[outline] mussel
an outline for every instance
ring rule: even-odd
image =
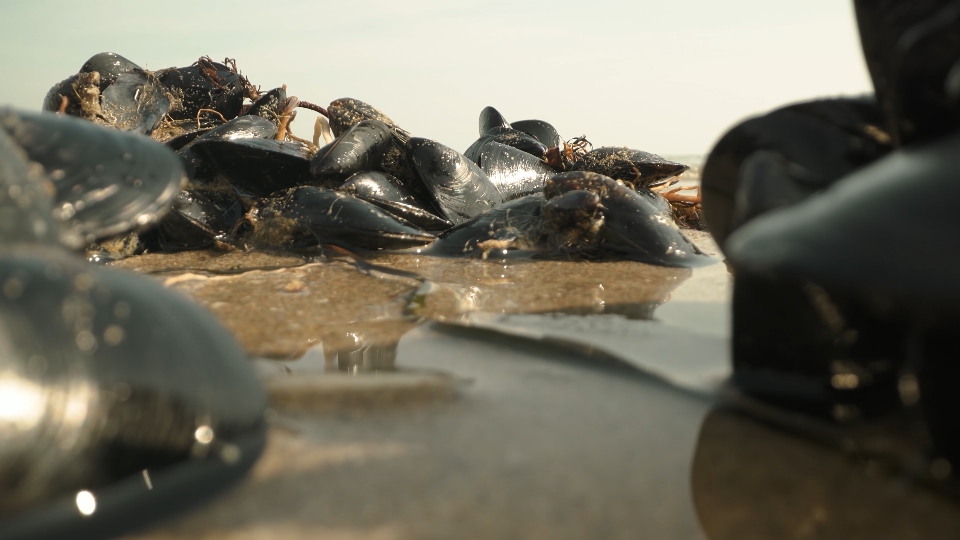
[[[458,152],[435,141],[419,138],[411,138],[406,145],[410,161],[417,176],[433,197],[438,207],[449,221],[456,225],[501,203],[504,199],[496,187],[476,164]]]
[[[349,98],[340,98],[332,102],[327,109],[330,126],[335,136],[339,136],[344,133],[351,127],[365,120],[374,120],[384,123],[400,136],[404,143],[409,137],[409,133],[400,128],[397,124],[377,108],[360,100]]]
[[[451,227],[452,223],[424,209],[424,205],[415,194],[394,177],[385,173],[374,171],[368,171],[355,174],[349,178],[337,189],[343,192],[381,207],[392,214],[428,231],[440,231]]]
[[[686,165],[667,160],[654,154],[624,147],[602,147],[588,152],[575,161],[572,166],[572,170],[595,172],[615,179],[631,183],[637,187],[649,188],[659,185],[689,169]]]
[[[884,123],[882,112],[872,97],[818,100],[790,105],[742,122],[725,133],[709,154],[702,172],[702,189],[707,222],[718,243],[722,245],[730,233],[745,223],[767,212],[797,203],[826,188],[847,174],[882,157],[892,149],[890,137],[883,129]]]
[[[349,177],[359,172],[380,170],[384,154],[394,144],[390,126],[378,120],[363,120],[352,126],[339,136],[334,141],[317,151],[310,164],[310,173],[320,186],[329,187],[336,187]]]
[[[555,175],[545,183],[543,192],[510,201],[453,228],[441,234],[427,253],[450,256],[487,256],[494,252],[497,258],[527,257],[550,258],[574,258],[594,260],[633,260],[667,266],[700,266],[714,262],[680,233],[665,207],[656,200],[657,195],[646,191],[638,193],[603,175],[580,171]]]
[[[556,129],[550,123],[540,120],[523,120],[513,122],[509,125],[514,129],[522,132],[533,137],[548,149],[558,147],[562,145],[563,141]]]
[[[180,68],[171,68],[158,71],[156,75],[160,83],[174,93],[180,99],[180,106],[170,112],[170,117],[175,120],[184,120],[195,121],[201,109],[214,110],[228,120],[237,116],[241,111],[243,100],[248,91],[246,79],[239,74],[235,65],[215,62],[208,57],[202,57],[191,66]]]
[[[505,201],[541,191],[546,180],[553,176],[556,172],[541,160],[528,153],[494,141],[489,141],[481,150],[478,156],[478,164],[501,193]]]
[[[165,176],[167,158],[179,168],[174,155],[155,141],[52,115],[19,113],[4,109],[0,116],[0,370],[0,537],[7,539],[64,537],[97,538],[121,534],[199,502],[241,477],[257,459],[264,445],[266,397],[244,353],[228,331],[198,305],[149,278],[90,266],[63,250],[58,229],[73,230],[75,224],[52,212],[54,190],[46,191],[47,179],[26,160],[34,155],[44,158],[48,167],[82,165],[78,168],[48,169],[52,180],[79,179],[74,197],[89,202],[97,217],[77,221],[78,225],[126,221],[124,205],[95,205],[118,197],[139,209],[115,163],[143,163],[141,153],[159,148],[164,159],[154,162]],[[102,197],[85,197],[90,183],[104,182]],[[136,153],[131,156],[113,154],[118,146]],[[154,201],[150,186],[142,182],[142,190]]]
[[[184,171],[173,152],[159,143],[142,136],[103,128],[75,118],[58,116],[50,113],[31,113],[5,108],[0,110],[0,126],[31,160],[43,166],[55,190],[53,201],[56,216],[65,226],[60,229],[60,242],[73,249],[79,249],[97,240],[152,225],[160,219],[185,183]]]
[[[269,195],[274,192],[296,186],[312,184],[313,179],[310,172],[311,149],[299,141],[281,141],[273,139],[252,138],[218,139],[211,138],[204,141],[202,137],[189,146],[190,150],[217,173],[225,177],[241,193],[260,197]]]
[[[171,210],[158,226],[156,230],[158,246],[165,251],[178,251],[190,249],[199,249],[213,245],[219,240],[227,240],[226,235],[243,216],[244,212],[240,198],[229,188],[184,190],[173,203]]]
[[[53,86],[44,99],[43,110],[58,111],[103,125],[150,135],[154,131],[171,108],[171,96],[155,76],[123,57],[114,53],[100,53],[91,58],[83,65],[78,73]]]
[[[259,246],[292,249],[310,248],[318,245],[329,244],[351,249],[377,250],[382,249],[399,249],[427,244],[434,239],[433,235],[395,217],[372,204],[338,191],[309,186],[290,189],[271,198],[262,200],[248,213],[240,228],[241,241],[250,248]]]
[[[210,129],[184,144],[177,152],[183,162],[190,184],[194,186],[206,184],[213,181],[215,176],[214,163],[207,163],[193,152],[193,144],[214,140],[223,141],[251,138],[272,139],[276,137],[278,130],[276,123],[257,115],[247,115],[238,117],[214,128]]]

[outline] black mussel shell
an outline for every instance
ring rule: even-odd
[[[884,2],[858,0],[854,2],[863,52],[881,108],[887,121],[886,127],[895,146],[931,140],[957,131],[960,127],[960,43],[957,37],[960,26],[960,11],[954,3],[938,1]]]
[[[496,128],[510,128],[511,126],[509,122],[503,117],[501,113],[491,106],[486,106],[481,112],[479,118],[479,135],[483,135]]]
[[[310,171],[318,185],[332,188],[338,186],[349,177],[359,172],[380,169],[384,154],[393,143],[391,128],[385,123],[375,120],[364,120],[352,126],[329,144],[317,151],[310,164]]]
[[[629,182],[637,187],[652,187],[663,183],[687,170],[689,166],[667,160],[657,155],[623,147],[603,147],[591,151],[577,159],[572,166],[572,170],[595,172],[619,180]]]
[[[166,69],[157,72],[157,77],[161,83],[181,99],[181,106],[170,112],[170,117],[175,120],[196,119],[199,109],[213,109],[228,119],[238,116],[241,110],[246,89],[246,82],[233,68],[204,58],[192,66]]]
[[[245,115],[233,119],[202,134],[196,142],[215,140],[228,140],[257,138],[264,139],[274,139],[278,132],[277,126],[274,122],[256,115]]]
[[[530,258],[549,259],[625,259],[620,252],[606,253],[601,248],[604,220],[599,195],[582,189],[567,192],[547,201],[543,193],[536,193],[507,202],[441,234],[437,241],[427,250],[428,254],[443,256],[461,256],[502,259]]]
[[[541,160],[527,153],[512,147],[501,144],[491,140],[481,149],[478,161],[480,167],[501,193],[505,201],[541,191],[546,180],[557,173]]]
[[[199,503],[241,477],[259,456],[265,441],[265,395],[244,352],[225,328],[188,298],[142,276],[96,268],[58,252],[48,253],[35,249],[25,253],[7,253],[0,261],[0,281],[5,288],[0,308],[0,386],[8,400],[15,396],[15,406],[6,408],[0,434],[0,535],[4,538],[105,538],[120,534]]]
[[[161,249],[171,252],[193,249],[200,249],[214,244],[218,238],[223,238],[233,229],[236,222],[242,218],[244,213],[240,199],[232,190],[222,189],[193,189],[183,191],[174,202],[170,211],[157,227],[157,240]]]
[[[574,190],[544,201],[543,214],[550,221],[553,228],[557,230],[582,229],[586,232],[597,229],[602,224],[601,203],[601,198],[596,192],[587,190]]]
[[[416,174],[422,183],[433,196],[437,205],[449,221],[455,224],[461,223],[503,202],[502,197],[496,187],[476,164],[458,152],[435,141],[419,138],[411,138],[406,145],[408,158]]]
[[[114,82],[101,93],[101,113],[110,125],[118,129],[149,135],[160,123],[172,106],[165,89],[158,84],[154,76],[141,70],[119,74]]]
[[[547,201],[571,191],[589,191],[598,194],[602,206],[603,222],[602,235],[597,247],[604,258],[620,258],[667,266],[693,267],[709,264],[716,261],[705,255],[680,232],[673,219],[668,204],[665,208],[659,196],[644,189],[634,191],[608,177],[592,172],[574,171],[553,176],[544,186],[544,194]]]
[[[433,198],[422,185],[421,186],[408,160],[405,144],[410,138],[410,133],[402,129],[380,110],[362,101],[351,98],[342,98],[333,101],[327,109],[329,121],[334,135],[339,136],[358,123],[365,120],[373,120],[382,122],[390,127],[393,134],[393,143],[385,151],[379,169],[398,178],[402,183],[415,192],[422,201]],[[427,208],[435,213],[441,213],[439,208]]]
[[[84,118],[90,121],[99,121],[101,116],[100,101],[100,93],[101,79],[99,73],[80,73],[73,75],[51,87],[44,99],[41,110],[48,111],[61,111],[62,100],[66,97],[67,105],[63,112],[68,115]]]
[[[374,171],[356,173],[336,189],[343,192],[376,205],[386,210],[392,214],[428,231],[438,231],[450,228],[453,224],[424,209],[422,204],[411,190],[406,187],[397,179],[390,174]]]
[[[249,246],[261,245],[294,249],[326,244],[371,250],[388,249],[400,249],[427,244],[433,240],[434,236],[408,223],[403,222],[374,205],[341,192],[310,186],[291,189],[262,201],[249,212],[247,219],[252,227],[244,241]]]
[[[84,63],[80,70],[81,73],[87,73],[98,72],[100,77],[100,88],[101,92],[116,81],[119,75],[141,69],[138,65],[120,55],[110,52],[104,52],[93,56]]]
[[[112,79],[112,84],[106,85],[98,72],[81,72],[53,86],[45,98],[42,109],[48,111],[60,111],[63,99],[68,103],[63,110],[67,115],[80,117],[98,124],[149,135],[155,130],[171,107],[170,95],[152,74],[134,67],[131,71],[117,73]]]
[[[164,141],[163,144],[176,151],[180,150],[204,134],[212,130],[214,128],[204,128],[197,130],[181,134],[182,135],[175,136]]]
[[[561,147],[562,139],[556,129],[550,124],[541,120],[520,120],[512,123],[510,127],[517,130],[532,136],[547,148]]]
[[[544,159],[547,152],[547,148],[535,138],[523,132],[507,127],[495,127],[483,135],[468,148],[464,153],[465,156],[477,164],[480,153],[486,144],[491,141],[497,142],[517,149],[532,155],[538,159]]]
[[[539,193],[506,202],[440,234],[437,240],[425,252],[429,254],[454,257],[471,256],[482,256],[493,253],[497,258],[510,257],[531,257],[534,253],[547,250],[542,209],[543,195]]]
[[[216,173],[225,177],[227,181],[242,193],[261,197],[269,195],[274,192],[296,186],[312,184],[313,179],[310,173],[310,149],[305,145],[296,141],[280,141],[273,139],[248,138],[226,139],[197,140],[188,148]]]
[[[705,217],[712,233],[721,247],[731,232],[748,221],[766,212],[794,204],[827,187],[854,170],[874,161],[890,151],[890,137],[880,129],[884,122],[882,112],[872,97],[819,100],[794,104],[745,121],[730,129],[717,143],[708,156],[702,171],[702,192]]]
[[[351,127],[364,120],[375,120],[389,125],[404,143],[409,137],[409,133],[403,130],[380,110],[362,101],[351,98],[341,98],[332,102],[327,109],[330,126],[335,136],[339,137]]]
[[[148,138],[133,134],[103,128],[78,119],[47,113],[20,112],[8,108],[0,110],[0,125],[26,153],[29,159],[42,165],[55,188],[54,215],[68,226],[61,231],[60,241],[69,248],[78,249],[97,240],[152,225],[166,212],[186,181],[181,163],[171,150]]]
[[[195,154],[192,149],[192,144],[203,141],[218,140],[228,140],[254,138],[271,139],[275,138],[278,132],[277,125],[273,122],[256,115],[238,117],[194,137],[192,141],[188,142],[177,152],[183,162],[190,183],[194,185],[203,185],[213,180],[214,171]],[[165,144],[170,145],[170,140]]]
[[[54,188],[40,168],[29,163],[24,152],[3,129],[0,129],[0,247],[20,243],[33,243],[55,245],[59,242],[58,225],[53,219],[51,194]]]
[[[287,94],[285,88],[275,88],[261,95],[243,114],[260,116],[272,122],[277,125],[287,101]]]
[[[740,228],[727,241],[727,252],[736,267],[752,272],[762,272],[802,279],[839,289],[881,294],[907,301],[960,301],[960,286],[955,278],[960,262],[960,236],[954,219],[955,201],[960,200],[960,183],[956,180],[960,166],[960,136],[955,135],[938,141],[895,151],[883,158],[846,176],[821,193],[811,196],[801,203],[757,218]]]

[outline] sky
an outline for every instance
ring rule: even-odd
[[[596,146],[626,146],[663,155],[704,154],[737,121],[787,103],[819,97],[866,93],[872,88],[859,48],[852,3],[835,0],[772,2],[768,0],[482,0],[383,0],[254,2],[245,0],[167,0],[151,3],[113,0],[0,0],[0,67],[4,75],[0,104],[38,110],[49,87],[75,73],[92,54],[114,51],[150,70],[189,65],[205,54],[216,60],[235,58],[241,71],[263,91],[286,83],[289,94],[323,106],[340,97],[358,98],[381,109],[404,129],[463,151],[477,138],[479,110],[492,104],[510,121],[534,118],[550,121],[565,139],[585,135]],[[312,116],[304,110],[292,127],[300,137],[312,135]]]

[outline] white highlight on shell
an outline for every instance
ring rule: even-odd
[[[201,425],[196,429],[195,434],[195,438],[198,443],[205,445],[210,444],[213,440],[215,435],[213,430],[210,426],[206,425]]]
[[[0,377],[0,424],[11,424],[18,429],[27,430],[38,424],[45,410],[46,398],[42,388],[37,385],[20,380],[14,376]]]
[[[93,514],[96,510],[96,500],[93,494],[89,491],[83,490],[78,493],[75,500],[77,507],[81,514],[88,516]]]

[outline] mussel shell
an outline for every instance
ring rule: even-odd
[[[506,253],[497,253],[497,258],[509,257],[518,257],[529,258],[536,252],[548,250],[545,243],[544,220],[542,209],[544,199],[542,192],[506,202],[469,220],[455,226],[439,235],[437,240],[426,250],[427,254],[452,257],[477,256],[487,250],[477,244],[490,240],[510,242],[511,246]]]
[[[241,111],[245,91],[245,87],[240,75],[224,64],[211,62],[212,69],[216,71],[217,82],[205,76],[200,64],[181,68],[171,68],[157,72],[158,80],[166,87],[181,95],[181,107],[171,111],[170,116],[173,120],[195,119],[200,109],[214,109],[228,119],[236,117]]]
[[[652,187],[663,183],[690,168],[686,165],[670,161],[654,154],[624,147],[603,147],[591,151],[577,159],[571,168],[576,171],[588,171],[598,173],[619,180],[632,183],[635,187]]]
[[[522,120],[511,123],[510,126],[514,129],[530,135],[537,140],[547,148],[559,147],[562,143],[562,139],[556,129],[550,124],[541,120]]]
[[[400,128],[396,123],[375,107],[360,100],[349,98],[341,98],[333,101],[327,109],[330,126],[335,136],[339,137],[351,127],[364,120],[376,120],[389,125],[404,143],[409,137],[409,133]]]
[[[187,132],[177,136],[172,137],[162,142],[163,144],[176,151],[180,150],[204,134],[212,130],[214,128],[203,128],[198,130]]]
[[[339,136],[358,123],[365,120],[374,120],[382,122],[390,127],[393,135],[393,144],[386,149],[378,170],[382,170],[396,177],[405,185],[415,192],[422,202],[433,198],[419,182],[408,160],[405,144],[411,137],[410,133],[401,128],[380,110],[362,101],[351,98],[342,98],[333,101],[327,109],[329,122],[334,135]],[[439,214],[443,212],[436,207],[427,209]]]
[[[100,76],[100,88],[101,92],[114,83],[120,74],[142,69],[137,64],[118,54],[110,52],[103,52],[95,55],[86,61],[80,69],[80,73],[85,73],[98,72]]]
[[[477,164],[480,152],[488,142],[493,141],[509,146],[528,153],[539,159],[543,159],[547,153],[547,148],[535,138],[520,131],[506,127],[495,127],[483,135],[468,148],[464,153],[465,156]]]
[[[311,160],[310,171],[318,185],[333,188],[338,186],[349,177],[359,172],[371,170],[379,170],[385,153],[393,143],[391,128],[383,122],[375,120],[364,120],[352,126],[332,142],[319,150]]]
[[[492,141],[481,147],[478,160],[479,165],[500,192],[505,201],[528,195],[542,190],[545,181],[557,173],[541,160],[521,150]]]
[[[203,248],[214,244],[217,239],[227,234],[244,214],[240,199],[232,191],[218,190],[192,189],[183,191],[173,203],[171,210],[158,226],[157,237],[161,249],[170,252]]]
[[[960,168],[960,135],[954,135],[938,141],[895,151],[883,158],[846,176],[821,193],[813,195],[799,204],[760,216],[746,224],[729,237],[725,249],[737,269],[810,281],[833,289],[896,299],[903,303],[948,303],[955,306],[960,299],[960,283],[955,278],[960,259],[960,242],[955,217],[955,202],[960,195],[957,173]]]
[[[435,141],[419,138],[412,138],[406,144],[407,154],[415,173],[433,196],[437,205],[447,219],[454,224],[459,224],[503,202],[503,198],[496,187],[476,164],[458,152]]]
[[[386,173],[375,171],[368,171],[354,174],[341,185],[338,190],[381,207],[392,214],[428,231],[438,231],[450,228],[453,224],[424,209],[417,196],[396,178]]]
[[[197,140],[188,148],[215,172],[222,175],[236,188],[243,193],[261,197],[269,195],[274,192],[296,186],[312,184],[313,179],[310,173],[310,149],[298,141],[280,141],[273,139],[248,138]]]
[[[177,152],[183,162],[186,172],[191,184],[200,185],[213,181],[213,170],[198,156],[192,151],[192,145],[198,142],[214,140],[228,140],[252,138],[272,139],[276,137],[278,130],[277,126],[274,122],[256,115],[244,115],[231,120],[226,123],[204,132],[186,144]]]
[[[3,129],[0,129],[0,247],[18,243],[30,243],[56,245],[58,241],[58,223],[53,220],[51,192],[54,188],[39,167],[31,166],[22,150]]]
[[[434,236],[408,223],[403,222],[374,205],[341,192],[310,186],[291,189],[261,202],[248,214],[253,225],[253,232],[247,238],[248,245],[264,245],[295,249],[327,244],[371,250],[388,249],[400,249],[427,244],[433,240]]]
[[[279,122],[280,116],[287,100],[287,94],[285,88],[275,88],[261,95],[243,114],[259,116],[268,120],[275,124]]]
[[[231,335],[211,315],[184,296],[142,276],[97,268],[57,253],[32,252],[28,255],[7,253],[0,261],[0,281],[7,291],[0,304],[0,387],[18,397],[14,421],[0,422],[0,533],[4,538],[103,537],[116,535],[210,495],[241,476],[254,463],[264,444],[266,397],[243,351]],[[77,511],[77,494],[84,490],[95,496],[97,511],[88,516]],[[143,482],[147,473],[153,484]]]
[[[0,125],[26,153],[29,159],[43,165],[56,191],[54,201],[55,217],[68,225],[61,232],[60,241],[69,248],[78,249],[97,240],[151,225],[166,213],[172,201],[179,193],[186,179],[180,162],[171,150],[146,137],[104,128],[76,118],[61,117],[54,114],[20,112],[7,108],[0,110]]]
[[[275,123],[256,115],[245,115],[233,119],[204,133],[198,138],[197,142],[213,140],[228,140],[257,138],[264,139],[272,139],[276,137],[278,129]]]
[[[859,33],[866,65],[869,69],[876,94],[887,123],[886,128],[895,147],[930,140],[956,132],[960,127],[960,62],[960,41],[957,36],[960,25],[960,11],[954,3],[937,1],[887,2],[856,0],[854,3]]]
[[[702,194],[705,218],[717,243],[722,246],[731,232],[748,221],[766,212],[797,203],[890,151],[890,137],[881,130],[885,121],[883,113],[872,97],[817,100],[793,104],[747,120],[735,126],[722,136],[708,155],[701,173]]]
[[[427,254],[443,256],[463,256],[502,259],[564,259],[577,258],[598,260],[626,258],[619,252],[605,252],[600,246],[602,240],[604,220],[598,195],[590,191],[574,190],[547,200],[541,192],[507,202],[440,235],[439,239],[427,250]]]
[[[605,257],[627,259],[667,266],[693,267],[709,264],[716,261],[705,255],[681,233],[674,222],[668,206],[666,210],[656,199],[657,195],[646,190],[635,191],[620,184],[611,178],[592,172],[575,171],[556,175],[544,185],[544,195],[548,201],[571,191],[583,190],[595,193],[599,196],[604,219],[602,237],[598,247]]]
[[[503,117],[501,113],[491,106],[486,106],[481,112],[479,118],[479,135],[483,135],[496,128],[510,128],[511,126],[509,122]]]
[[[60,111],[63,98],[67,98],[67,106],[63,112],[68,115],[86,118],[91,121],[95,121],[99,112],[101,78],[98,73],[78,73],[54,85],[45,96],[41,109],[45,111]]]
[[[554,229],[561,230],[572,228],[590,229],[598,220],[598,214],[601,209],[601,198],[597,193],[587,190],[573,190],[543,202],[543,214],[551,223]]]
[[[102,92],[101,99],[102,114],[112,126],[118,129],[149,135],[160,123],[172,106],[164,88],[158,84],[154,76],[140,70],[120,74],[114,82]]]

